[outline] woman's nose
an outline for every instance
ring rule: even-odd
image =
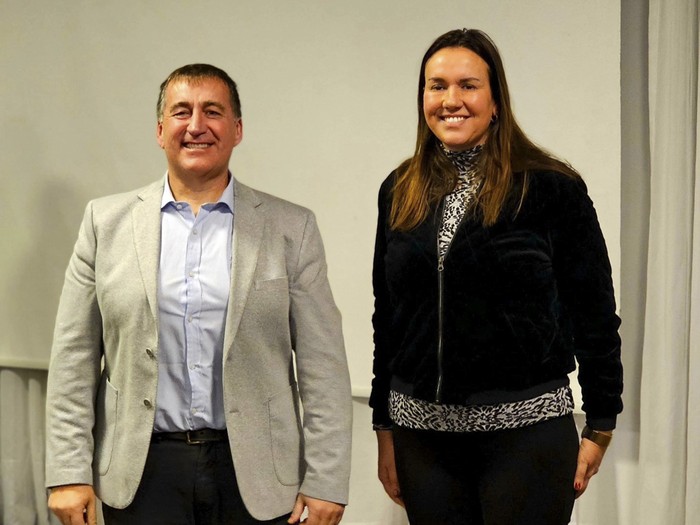
[[[456,87],[452,86],[444,90],[443,103],[443,107],[449,108],[456,107],[462,104]]]

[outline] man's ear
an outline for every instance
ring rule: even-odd
[[[238,118],[235,128],[235,133],[236,135],[234,147],[238,145],[242,141],[243,137],[243,125],[242,118]]]
[[[164,145],[162,135],[162,123],[163,122],[159,121],[157,122],[156,135],[157,141],[162,150],[163,148],[164,150]]]

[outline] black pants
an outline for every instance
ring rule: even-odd
[[[519,429],[490,432],[462,433],[424,431],[394,427],[394,444],[399,484],[411,525],[561,525],[569,523],[575,494],[573,486],[576,468],[579,440],[572,416],[565,416]]]
[[[224,441],[197,445],[189,445],[181,441],[157,441],[151,443],[142,479],[133,502],[124,509],[115,509],[103,504],[103,514],[106,525],[259,525],[285,525],[290,514],[268,521],[259,521],[250,516],[243,503],[239,492],[228,441]]]

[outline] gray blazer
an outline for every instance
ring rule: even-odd
[[[236,181],[234,188],[234,212],[232,278],[224,338],[223,369],[225,417],[240,492],[248,510],[257,520],[267,520],[291,511],[297,493],[347,504],[351,445],[351,394],[339,312],[332,298],[321,239],[312,211],[254,190]],[[104,503],[120,509],[132,502],[143,471],[153,427],[158,369],[157,277],[160,247],[160,207],[164,180],[135,191],[89,202],[66,274],[57,317],[48,379],[46,485],[91,484]]]

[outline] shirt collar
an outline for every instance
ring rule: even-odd
[[[227,207],[233,214],[234,204],[234,192],[233,188],[234,184],[234,179],[230,171],[228,173],[229,177],[229,181],[225,189],[217,202],[217,204],[221,203]],[[166,172],[164,179],[163,195],[161,201],[161,211],[169,204],[173,204],[177,202],[174,197],[168,182],[168,173]]]
[[[459,174],[464,174],[475,170],[477,166],[479,158],[483,148],[483,145],[478,145],[463,151],[455,151],[447,149],[443,144],[440,145],[446,155],[452,162]]]

